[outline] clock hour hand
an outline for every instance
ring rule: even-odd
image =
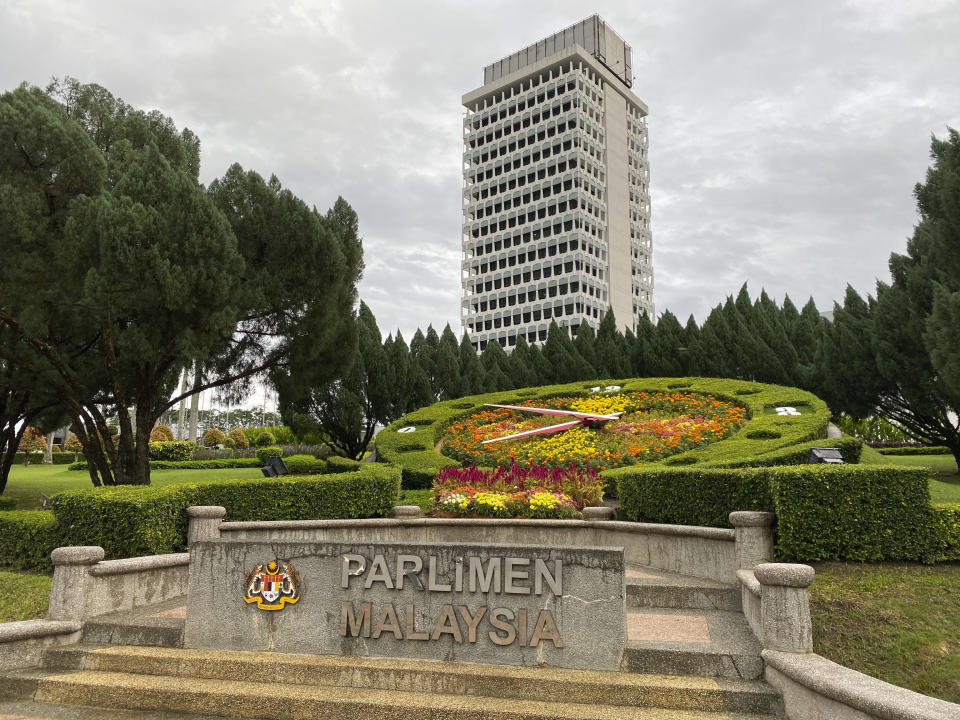
[[[544,415],[567,416],[576,417],[585,420],[592,420],[601,421],[618,419],[623,413],[619,412],[606,415],[593,413],[589,413],[563,409],[542,408],[521,406],[490,404],[486,404],[486,406],[515,410],[525,411]]]

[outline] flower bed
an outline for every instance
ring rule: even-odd
[[[444,468],[434,478],[432,499],[436,513],[443,515],[512,518],[516,517],[537,518],[575,518],[585,506],[599,504],[603,496],[603,482],[592,468],[581,469],[575,465],[550,468],[539,466],[522,467],[513,464],[493,469],[467,468]]]
[[[732,402],[693,392],[661,392],[635,391],[607,395],[561,396],[535,399],[523,404],[529,406],[601,414],[623,413],[618,419],[591,426],[582,425],[548,435],[537,435],[483,445],[486,440],[556,424],[574,418],[540,415],[502,408],[486,408],[449,424],[441,433],[442,453],[461,462],[491,466],[515,463],[554,466],[571,463],[599,470],[642,462],[657,461],[722,439],[737,431],[746,420],[746,409]]]

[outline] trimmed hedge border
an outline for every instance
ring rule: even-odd
[[[811,393],[795,388],[744,381],[689,377],[685,378],[639,378],[602,380],[529,388],[471,396],[437,403],[405,415],[379,432],[374,440],[378,460],[402,467],[404,489],[430,488],[433,475],[443,467],[461,465],[435,449],[443,429],[452,422],[475,411],[485,403],[522,404],[531,399],[561,395],[589,395],[592,387],[618,385],[622,391],[696,392],[739,404],[748,410],[748,420],[733,436],[698,449],[675,455],[659,463],[643,463],[654,466],[695,464],[705,466],[735,464],[816,440],[812,445],[823,445],[830,414],[826,404]],[[793,416],[782,416],[766,412],[768,408],[783,405],[809,407],[809,412]],[[413,431],[397,432],[406,427],[414,427]],[[804,459],[809,446],[802,449]]]
[[[877,452],[883,455],[898,455],[902,456],[923,455],[947,455],[952,454],[949,448],[942,446],[888,446],[886,447],[876,447]]]
[[[605,475],[617,483],[622,510],[626,520],[728,527],[727,513],[737,510],[773,511],[777,517],[776,553],[778,561],[846,560],[864,562],[887,560],[907,560],[929,562],[960,559],[960,506],[931,506],[928,485],[928,473],[925,468],[879,465],[825,465],[821,464],[737,469],[630,467],[608,471]]]
[[[82,453],[68,452],[52,452],[52,465],[66,465],[75,462],[78,458],[82,457]],[[44,454],[41,452],[30,452],[30,464],[42,464]],[[26,461],[26,454],[22,452],[16,452],[14,456],[14,464],[24,464]]]
[[[67,545],[98,545],[104,547],[107,559],[179,552],[185,549],[188,520],[185,510],[192,505],[220,505],[226,507],[228,520],[349,519],[387,516],[400,497],[400,473],[398,469],[365,462],[359,469],[332,474],[180,484],[160,487],[146,486],[120,486],[70,491],[55,494],[50,501],[51,511],[18,511],[0,512],[0,565],[50,570],[49,554],[55,547]]]
[[[56,519],[51,512],[41,510],[0,512],[0,565],[6,565],[18,569],[33,569],[51,572],[50,552],[56,547],[63,544],[60,540],[59,527]]]

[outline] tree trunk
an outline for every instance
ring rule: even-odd
[[[43,464],[49,465],[53,463],[52,454],[53,443],[54,437],[54,433],[52,432],[46,436],[46,444],[44,454]]]

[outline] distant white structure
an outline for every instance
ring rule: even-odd
[[[573,336],[584,318],[595,330],[610,305],[621,329],[635,330],[641,312],[654,319],[647,124],[648,107],[632,92],[631,47],[596,15],[484,68],[484,85],[463,96],[464,116],[463,195],[462,323],[478,351],[494,340],[510,350],[521,335],[530,343],[542,343],[553,319]]]

